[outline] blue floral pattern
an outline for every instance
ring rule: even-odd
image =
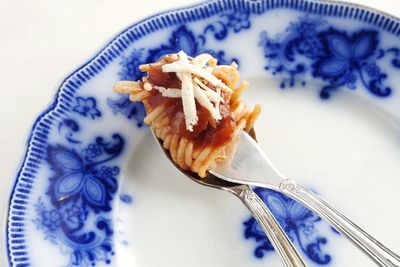
[[[50,231],[54,232],[61,224],[61,213],[56,210],[57,209],[53,209],[51,210],[44,210],[41,212],[42,218],[42,222],[43,226],[47,227]]]
[[[124,94],[119,97],[118,99],[108,98],[107,101],[108,106],[112,109],[114,114],[116,115],[120,113],[130,120],[134,120],[139,128],[144,125],[143,120],[146,114],[142,103],[135,102],[129,101],[129,96]],[[122,68],[120,72],[118,73],[121,80],[139,80],[144,74],[139,70],[139,66],[144,63],[143,57],[144,49],[134,49],[129,56],[123,56],[120,64]]]
[[[120,134],[114,134],[111,141],[105,141],[102,137],[98,137],[94,142],[81,149],[79,153],[75,149],[58,144],[47,146],[47,161],[53,172],[47,193],[49,202],[40,198],[36,206],[37,216],[35,222],[38,228],[44,231],[46,238],[55,244],[59,245],[63,253],[69,255],[70,259],[68,266],[94,266],[99,260],[110,264],[110,256],[114,254],[111,241],[113,234],[111,222],[109,218],[111,209],[111,202],[117,190],[118,184],[116,177],[119,173],[119,167],[105,165],[120,155],[124,146],[124,140]],[[76,123],[72,123],[69,118],[67,124],[72,124],[74,129],[79,129]]]
[[[58,133],[62,136],[70,143],[74,144],[81,143],[74,135],[80,131],[80,127],[78,122],[75,120],[70,118],[66,118],[61,121],[58,126]]]
[[[92,97],[86,97],[88,98],[80,97],[76,97],[76,104],[73,108],[73,111],[76,112],[85,117],[91,117],[89,118],[94,119],[97,117],[101,117],[101,113],[99,109],[97,109],[96,99]]]
[[[247,12],[240,12],[238,11],[236,12],[224,15],[227,17],[228,21],[227,25],[233,28],[234,32],[238,33],[239,32],[243,29],[249,29],[251,25],[249,18],[249,13]]]
[[[307,74],[322,80],[326,84],[321,88],[320,97],[324,99],[329,98],[332,92],[344,86],[350,89],[355,89],[358,82],[372,94],[379,97],[388,97],[393,90],[384,84],[387,76],[379,66],[379,61],[388,54],[394,54],[395,58],[391,61],[394,67],[399,68],[397,48],[383,49],[379,45],[378,31],[371,29],[364,29],[351,33],[330,27],[327,22],[318,17],[305,16],[290,24],[285,33],[279,35],[275,38],[269,37],[267,31],[261,32],[259,45],[263,48],[265,57],[269,61],[265,68],[275,74],[286,76],[281,83],[281,88],[288,86],[294,86],[297,78],[303,78]],[[301,83],[305,85],[305,79]]]
[[[107,217],[111,209],[111,202],[117,190],[117,182],[116,177],[120,171],[117,166],[106,166],[105,163],[111,161],[121,153],[124,143],[122,137],[118,134],[113,134],[113,142],[106,142],[100,137],[80,150],[72,149],[63,145],[49,145],[47,151],[47,160],[55,174],[50,178],[51,182],[47,193],[50,198],[49,204],[40,198],[36,208],[39,217],[34,221],[46,234],[46,238],[61,246],[66,246],[71,259],[69,266],[82,266],[93,265],[102,260],[109,264],[112,253],[111,239],[113,234],[110,221]],[[221,19],[214,23],[207,25],[202,33],[197,35],[185,26],[181,26],[172,32],[171,37],[168,42],[152,49],[134,49],[127,57],[123,56],[120,63],[121,67],[119,74],[121,80],[138,80],[143,76],[138,67],[143,63],[156,61],[160,57],[168,53],[173,53],[183,50],[192,56],[205,52],[212,54],[222,63],[227,63],[236,59],[226,60],[224,51],[217,51],[206,48],[206,35],[210,33],[219,41],[227,37],[230,28],[236,33],[242,30],[250,28],[249,14],[235,13],[221,15]],[[142,127],[145,113],[142,103],[132,103],[127,96],[122,96],[118,99],[108,98],[107,103],[112,110],[114,114],[121,114],[136,122],[137,126]],[[75,100],[75,105],[72,110],[84,117],[88,117],[94,120],[102,116],[94,97],[86,97],[77,96]],[[67,118],[61,121],[58,126],[58,133],[63,136],[67,142],[73,145],[81,145],[81,141],[75,136],[80,130],[79,124],[75,119]],[[125,203],[132,203],[132,198],[128,195],[122,195],[120,199]],[[88,224],[93,223],[93,216],[96,216],[95,227],[89,230]]]
[[[30,266],[47,264],[46,259],[29,245],[33,242],[39,246],[50,245],[35,238],[41,233],[28,234],[35,225],[47,240],[59,247],[62,255],[70,260],[67,264],[57,255],[53,256],[67,267],[111,264],[114,249],[112,243],[118,238],[113,230],[111,207],[116,198],[117,179],[123,144],[116,135],[109,143],[102,139],[92,139],[91,134],[81,134],[82,127],[86,124],[95,127],[114,118],[111,112],[121,117],[126,117],[140,127],[143,123],[144,110],[141,105],[130,102],[127,96],[104,98],[106,93],[88,90],[101,75],[107,76],[106,82],[119,80],[137,80],[142,75],[137,68],[140,64],[156,60],[158,56],[168,52],[176,52],[182,49],[193,54],[208,52],[218,58],[221,63],[229,63],[236,55],[230,55],[231,41],[242,40],[240,35],[236,38],[226,38],[250,30],[249,35],[260,34],[260,47],[264,53],[267,71],[280,76],[282,88],[293,86],[299,82],[304,85],[309,77],[322,83],[320,96],[325,99],[340,89],[364,89],[369,94],[380,97],[395,96],[392,90],[396,80],[395,71],[400,68],[400,50],[397,37],[400,33],[400,21],[382,13],[346,4],[320,2],[315,5],[307,1],[287,0],[278,5],[276,1],[253,1],[217,0],[186,9],[164,13],[142,21],[121,32],[95,56],[67,77],[61,85],[54,101],[36,120],[28,141],[29,146],[9,199],[9,206],[6,249],[10,266]],[[329,238],[326,225],[317,217],[280,194],[256,189],[269,205],[292,239],[312,261],[318,264],[330,264],[333,258],[326,244]],[[253,219],[249,217],[244,226],[248,244],[255,246],[255,254],[258,258],[267,257],[273,247]],[[263,15],[268,16],[274,11],[290,19],[287,29],[271,37],[275,25],[267,24],[254,24],[256,16],[260,23]],[[144,37],[151,39],[154,32],[169,34],[167,39],[154,42],[151,48],[138,47]],[[134,199],[125,191],[119,195],[119,201],[129,205]],[[33,204],[35,208],[35,224],[30,224]],[[128,240],[122,239],[122,244],[128,244]],[[298,18],[300,13],[309,15]],[[223,46],[219,46],[221,40],[225,40]]]
[[[204,30],[203,34],[196,36],[194,32],[185,26],[180,26],[177,30],[173,31],[168,43],[164,44],[157,48],[149,50],[149,55],[144,62],[153,62],[157,60],[162,56],[166,54],[175,53],[179,52],[181,50],[185,51],[189,55],[194,56],[203,53],[208,53],[212,55],[217,58],[219,62],[224,63],[230,63],[233,59],[229,60],[225,58],[225,52],[221,50],[222,51],[217,51],[210,49],[206,47],[206,37],[205,35],[209,32],[214,32],[214,37],[220,40],[225,39],[228,33],[227,30],[228,27],[227,24],[220,22],[216,22],[217,26],[214,24],[207,25]]]
[[[206,47],[207,35],[211,34],[216,40],[224,40],[228,35],[230,29],[235,33],[251,28],[248,12],[234,12],[221,15],[220,19],[206,26],[201,34],[197,35],[186,26],[181,26],[173,31],[167,43],[162,44],[156,48],[148,50],[148,56],[144,54],[144,49],[134,50],[129,57],[124,57],[121,63],[122,68],[119,74],[121,79],[134,80],[140,79],[143,75],[139,70],[139,65],[149,62],[154,62],[164,55],[182,50],[193,56],[204,52],[209,53],[225,64],[239,60],[234,58],[227,60],[224,51],[217,51]],[[322,252],[322,245],[327,242],[327,238],[318,236],[317,224],[322,220],[294,201],[280,194],[259,187],[256,191],[272,209],[292,240],[296,240],[310,259],[319,264],[328,264],[331,260],[331,256]],[[291,25],[293,31],[300,32],[302,36],[307,37],[307,42],[299,44],[296,51],[309,57],[319,56],[318,49],[323,49],[322,43],[313,37],[317,34],[314,29],[314,24],[323,25],[321,20],[302,25]],[[138,125],[142,125],[142,119],[145,114],[141,104],[132,103],[126,95],[117,100],[108,99],[108,104],[113,110],[115,114],[122,113],[130,119],[135,118]],[[265,252],[273,249],[272,245],[258,225],[254,218],[250,218],[245,224],[245,235],[247,239],[254,238],[258,244],[255,253],[256,257],[262,258]],[[298,65],[291,72],[293,84],[295,75],[305,72],[306,66]],[[262,39],[261,45],[278,48],[278,44]],[[276,66],[275,73],[285,71]],[[126,198],[121,196],[121,201],[126,202]],[[347,79],[358,79],[353,76]],[[280,64],[271,61],[270,64]],[[266,32],[261,35],[266,37]]]
[[[269,208],[276,218],[291,240],[297,244],[307,256],[311,260],[316,263],[322,265],[328,264],[331,260],[331,256],[322,251],[322,245],[327,243],[327,238],[322,236],[318,232],[318,224],[324,223],[320,218],[300,204],[284,195],[268,189],[262,188],[255,188],[255,191]],[[252,217],[244,222],[246,239],[254,239],[257,244],[254,254],[257,258],[263,258],[266,252],[274,250],[272,244],[266,236],[261,228],[255,219]]]
[[[114,114],[116,115],[120,113],[120,114],[124,115],[127,119],[136,121],[135,122],[138,127],[142,127],[144,123],[143,124],[143,120],[146,114],[142,103],[134,102],[130,101],[128,95],[121,95],[118,99],[108,98],[107,101],[108,106],[112,109]]]
[[[120,63],[121,69],[118,73],[119,76],[121,80],[136,80],[141,78],[142,77],[142,73],[138,67],[139,67],[139,65],[143,64],[143,62],[142,57],[143,59],[145,49],[141,48],[143,49],[135,49],[127,56],[122,56],[122,59]]]

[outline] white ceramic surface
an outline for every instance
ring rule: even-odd
[[[94,219],[102,216],[109,219],[113,232],[110,236],[115,254],[102,251],[94,253],[97,257],[93,262],[100,266],[105,265],[104,257],[109,258],[111,266],[217,266],[277,266],[279,261],[273,251],[266,251],[263,257],[253,255],[258,243],[252,238],[244,239],[246,227],[242,224],[250,219],[249,214],[237,200],[225,193],[199,187],[179,174],[158,151],[147,130],[121,114],[114,114],[109,101],[119,99],[109,89],[124,73],[124,58],[132,58],[133,49],[145,48],[142,58],[147,59],[147,49],[158,49],[163,44],[176,49],[183,45],[198,52],[202,49],[224,50],[226,59],[237,57],[241,65],[242,76],[253,84],[245,97],[251,104],[260,103],[264,106],[263,114],[257,124],[257,131],[263,148],[282,172],[311,187],[397,252],[400,250],[397,226],[400,220],[397,210],[398,165],[399,159],[399,97],[396,90],[399,78],[390,61],[391,55],[379,60],[371,57],[388,76],[384,83],[393,88],[391,96],[377,96],[366,89],[358,77],[355,90],[347,89],[345,84],[332,94],[329,100],[321,100],[319,93],[329,80],[316,75],[303,86],[301,80],[292,87],[281,90],[282,76],[273,76],[262,68],[269,62],[263,53],[263,46],[259,46],[261,32],[267,30],[269,39],[284,34],[290,22],[299,22],[305,13],[281,9],[268,11],[268,15],[249,15],[250,28],[242,20],[237,32],[235,26],[227,26],[228,34],[220,42],[209,32],[205,35],[203,30],[228,16],[220,14],[237,14],[228,8],[206,19],[186,24],[179,43],[174,48],[169,38],[183,29],[176,25],[153,33],[137,41],[119,56],[110,60],[104,69],[80,87],[65,115],[55,119],[46,144],[54,148],[63,146],[63,153],[74,151],[83,159],[90,144],[97,143],[103,150],[91,160],[106,154],[107,144],[94,140],[101,135],[106,143],[116,131],[126,141],[115,162],[109,160],[105,167],[117,165],[121,171],[110,176],[118,178],[119,192],[112,192],[112,211],[90,207],[84,209],[92,219],[85,219],[70,207],[56,207],[51,201],[52,193],[46,194],[49,189],[49,179],[64,171],[64,167],[58,169],[49,160],[49,149],[42,159],[30,193],[26,212],[23,216],[27,227],[24,231],[28,258],[22,262],[28,262],[33,266],[54,266],[54,262],[44,261],[43,252],[55,254],[58,266],[91,263],[86,254],[77,260],[71,248],[59,232],[56,213],[50,214],[53,209],[71,213],[69,226],[73,228],[74,219],[85,223],[85,230],[94,229],[98,237],[104,228],[94,227]],[[323,221],[313,221],[308,224],[311,236],[307,242],[297,239],[303,249],[319,235],[329,242],[319,244],[321,255],[330,255],[329,265],[338,266],[372,266],[371,262],[346,240],[335,233]],[[343,31],[349,36],[366,29],[379,32],[378,47],[384,49],[399,46],[398,38],[374,25],[350,19],[343,19],[321,16],[326,23]],[[206,43],[202,46],[191,41],[190,36],[206,35]],[[311,265],[319,263],[306,253]],[[43,210],[36,209],[41,199],[44,203]],[[300,232],[288,226],[294,237]],[[316,30],[320,33],[329,31],[323,26]],[[311,19],[322,19],[317,15],[310,15]],[[73,121],[80,126],[74,131]],[[313,62],[323,61],[319,56]],[[90,111],[82,110],[87,105]],[[49,239],[48,231],[54,234]],[[110,177],[105,174],[97,177]],[[21,258],[17,253],[14,258]]]

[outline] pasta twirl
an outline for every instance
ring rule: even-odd
[[[177,54],[166,55],[157,62],[140,66],[141,71],[148,73],[141,81],[121,81],[112,89],[116,92],[129,94],[131,101],[141,101],[144,105],[147,114],[143,121],[154,130],[157,137],[162,140],[164,148],[169,150],[172,159],[183,169],[192,171],[205,178],[209,167],[215,160],[224,160],[227,147],[232,143],[242,130],[249,132],[253,127],[256,120],[261,111],[261,107],[257,104],[251,111],[240,98],[241,94],[248,88],[249,83],[245,81],[238,85],[239,78],[240,78],[236,62],[229,65],[217,65],[217,60],[210,55],[204,53],[192,59],[182,51]]]

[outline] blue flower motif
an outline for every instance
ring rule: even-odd
[[[85,117],[90,116],[93,120],[97,117],[101,117],[101,112],[97,109],[96,105],[96,101],[95,98],[91,97],[86,98],[86,99],[82,97],[76,97],[76,104],[74,108],[73,106],[73,111],[78,113]]]
[[[93,159],[99,156],[103,153],[101,146],[97,144],[90,144],[87,148],[82,150],[82,154],[88,159]]]
[[[326,243],[327,239],[318,235],[317,225],[321,220],[320,218],[304,207],[293,200],[284,195],[268,189],[262,188],[255,188],[255,192],[259,195],[269,208],[276,218],[291,240],[298,243],[306,255],[314,262],[320,264],[328,264],[331,260],[331,256],[322,252],[321,249],[321,245]],[[255,219],[252,217],[244,223],[245,227],[245,239],[255,239],[257,246],[254,253],[256,257],[260,258],[264,257],[265,252],[273,250],[273,246],[272,245]]]
[[[376,31],[362,31],[357,33],[350,37],[344,32],[340,32],[331,28],[329,31],[321,33],[320,37],[325,49],[325,55],[316,61],[314,65],[314,75],[327,79],[332,78],[339,79],[341,75],[348,71],[355,71],[360,69],[364,61],[374,55],[378,44],[377,33]]]
[[[136,123],[137,127],[142,127],[144,124],[143,120],[146,115],[144,107],[142,103],[129,101],[129,95],[121,95],[121,97],[120,97],[116,100],[109,98],[107,99],[107,103],[109,107],[111,107],[112,110],[115,115],[120,113],[125,116],[130,120],[134,120]]]
[[[50,200],[48,209],[41,197],[35,206],[38,216],[34,221],[39,229],[43,229],[47,240],[62,247],[63,253],[70,255],[70,263],[66,266],[93,266],[100,261],[111,264],[110,255],[114,255],[112,248],[112,239],[113,233],[111,220],[106,217],[112,209],[110,203],[118,188],[116,177],[119,173],[119,168],[104,165],[120,155],[124,146],[124,141],[120,134],[112,134],[112,141],[106,141],[101,137],[97,137],[94,143],[90,144],[79,153],[75,150],[61,145],[48,146],[47,153],[47,161],[54,173],[51,178],[47,193]],[[79,127],[72,122],[71,126],[79,132]],[[71,143],[66,135],[66,142]],[[74,147],[79,143],[73,142]]]
[[[291,60],[295,60],[296,53],[312,59],[318,57],[321,50],[323,48],[320,43],[318,36],[318,28],[325,24],[324,20],[311,18],[308,16],[306,16],[295,23],[291,23],[291,24],[286,31],[290,33],[284,42],[288,42],[286,48],[285,54]]]
[[[130,120],[135,120],[138,127],[142,127],[144,125],[143,120],[146,114],[144,108],[143,104],[138,102],[133,102],[129,100],[129,96],[124,94],[115,100],[111,98],[107,98],[107,104],[112,110],[115,115],[120,113],[125,116]],[[144,49],[134,49],[132,53],[128,56],[124,56],[121,62],[122,68],[119,74],[121,80],[139,80],[143,75],[139,68],[141,64],[145,63],[143,56]]]
[[[343,76],[345,83],[349,89],[355,89],[356,87],[357,77],[353,72],[349,71],[347,71]]]
[[[65,213],[65,222],[69,224],[69,227],[73,229],[78,228],[86,221],[87,217],[87,212],[84,211],[81,206],[77,205],[73,205],[72,207],[66,208]]]
[[[307,38],[312,38],[316,37],[316,33],[317,33],[316,29],[316,25],[314,22],[310,21],[302,21],[299,25],[298,30],[300,34],[301,35]]]
[[[121,137],[116,137],[120,142],[119,147],[109,148],[105,148],[104,153],[113,154],[111,158],[107,158],[97,162],[88,161],[87,157],[82,157],[77,153],[62,146],[49,146],[48,151],[48,161],[57,174],[52,179],[52,183],[48,192],[54,204],[58,206],[65,202],[78,199],[82,200],[82,205],[91,207],[95,212],[112,210],[109,203],[117,189],[117,182],[114,176],[103,176],[96,166],[115,157],[122,150],[122,141]],[[95,148],[90,155],[95,156],[99,155],[99,149]],[[98,139],[98,145],[101,145],[102,139]],[[114,168],[113,174],[118,173]],[[88,150],[84,150],[86,154]]]
[[[181,50],[185,51],[188,55],[193,56],[199,54],[200,50],[200,45],[193,33],[193,32],[189,30],[186,26],[180,26],[177,30],[173,31],[170,39],[168,44],[163,44],[158,48],[149,50],[149,55],[146,60],[146,62],[154,62],[163,56],[167,54],[176,53]]]
[[[62,222],[62,217],[60,213],[56,210],[54,209],[50,211],[48,211],[46,210],[42,212],[42,221],[43,225],[49,229],[51,231],[56,231],[60,226]]]
[[[294,56],[300,48],[296,50],[296,46],[293,46],[297,43],[299,45],[298,41],[288,42],[292,44],[284,48],[280,42],[273,39],[269,37],[267,31],[260,32],[260,37],[259,46],[262,46],[264,51],[264,56],[268,59],[268,63],[265,67],[266,70],[272,71],[273,75],[281,74],[285,74],[285,77],[281,83],[281,88],[285,88],[288,83],[290,87],[295,85],[295,77],[300,74],[304,74],[307,70],[306,65],[302,62],[296,63]],[[301,53],[307,54],[305,50]],[[313,51],[313,49],[309,49]]]
[[[274,75],[278,73],[279,72],[285,70],[279,65],[281,65],[281,61],[279,57],[279,52],[281,48],[281,44],[280,43],[275,41],[271,38],[269,37],[267,32],[263,30],[260,34],[260,40],[258,44],[260,46],[263,48],[264,56],[269,59],[268,60],[268,64],[265,68],[265,69],[270,70],[272,70]]]
[[[379,76],[381,72],[379,66],[374,62],[370,62],[365,65],[365,70],[370,77],[374,78]]]
[[[332,27],[326,29],[327,22],[319,18],[313,18],[306,16],[301,18],[296,22],[292,22],[284,34],[278,34],[276,39],[271,39],[265,31],[260,36],[260,45],[264,51],[264,55],[269,61],[265,68],[275,74],[283,74],[283,81],[280,88],[285,88],[288,80],[290,86],[294,86],[296,77],[303,77],[308,71],[316,78],[321,78],[325,83],[320,92],[320,98],[328,99],[331,93],[341,87],[346,86],[350,89],[355,89],[358,82],[374,95],[381,97],[388,97],[393,90],[389,87],[385,87],[383,83],[387,76],[376,63],[387,54],[392,54],[396,57],[391,61],[394,67],[399,68],[399,49],[395,48],[386,49],[379,49],[378,31],[374,30],[362,29],[353,33],[338,30]],[[305,79],[301,84],[305,85]]]
[[[220,63],[227,64],[233,60],[228,60],[224,58],[225,54],[224,51],[217,51],[205,47],[206,38],[204,34],[196,37],[194,33],[185,26],[180,26],[177,30],[173,31],[170,39],[169,40],[168,44],[163,44],[159,47],[155,49],[149,49],[149,55],[145,61],[148,62],[153,62],[157,60],[166,54],[175,53],[179,52],[181,50],[185,51],[188,55],[193,56],[203,53],[208,53],[212,55],[217,58]],[[223,23],[221,26],[222,21],[219,25],[223,28],[218,32],[215,25],[209,25],[205,28],[204,33],[211,32],[215,32],[214,36],[220,40],[227,37],[226,27]]]
[[[243,29],[249,29],[251,25],[249,18],[249,14],[248,12],[238,11],[237,12],[230,14],[228,14],[224,15],[228,17],[228,22],[227,24],[228,26],[233,28],[235,33],[237,33],[241,31]]]
[[[119,174],[119,168],[117,167],[113,167],[113,168],[106,166],[102,166],[99,171],[100,176],[105,177],[111,177],[115,176]]]
[[[135,49],[128,55],[130,56],[122,56],[122,60],[120,63],[122,67],[121,71],[117,74],[119,74],[121,80],[136,80],[140,79],[143,75],[144,74],[140,71],[139,66],[144,63],[142,60],[144,49]]]

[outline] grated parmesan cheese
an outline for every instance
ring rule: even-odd
[[[196,99],[199,103],[201,105],[207,109],[210,113],[213,118],[217,121],[218,121],[222,118],[219,111],[215,108],[214,107],[211,102],[208,98],[204,91],[196,84],[194,84],[194,94]]]
[[[220,108],[219,109],[220,106],[220,102],[223,102],[224,104],[224,101],[221,97],[221,101],[215,102],[215,107],[219,112]],[[221,90],[218,86],[217,88],[216,91],[217,89],[217,94],[220,95],[221,94]]]
[[[197,56],[193,59],[193,63],[196,64],[201,67],[205,67],[206,65],[213,57],[209,54],[203,53],[205,54],[201,54]]]
[[[200,67],[196,65],[184,64],[183,64],[178,61],[172,63],[164,65],[162,67],[163,72],[167,72],[186,73],[190,73],[198,76],[205,79],[206,80],[215,86],[218,86],[224,89],[229,92],[233,91],[220,80],[211,73]]]
[[[203,89],[204,89],[206,94],[211,101],[215,103],[223,102],[224,104],[224,101],[221,96],[219,87],[217,87],[217,92],[213,91],[212,89],[208,87],[202,82],[197,78],[195,76],[194,81]]]
[[[192,77],[190,72],[182,71],[176,74],[181,81],[182,85],[181,92],[182,90],[182,102],[185,119],[186,129],[191,132],[193,131],[193,126],[197,124],[198,120],[195,102],[193,86]],[[179,58],[178,62],[183,65],[189,65],[189,61],[187,55],[182,50],[178,54]]]
[[[154,89],[160,92],[162,96],[173,98],[182,98],[182,103],[185,119],[186,129],[191,132],[198,121],[196,106],[196,99],[198,103],[209,111],[213,119],[217,122],[222,119],[219,107],[221,102],[225,102],[221,96],[221,89],[231,92],[233,91],[216,77],[212,73],[214,67],[208,66],[208,63],[214,58],[208,54],[201,54],[194,58],[189,58],[185,52],[181,51],[178,54],[179,59],[176,61],[162,66],[162,72],[175,72],[181,83],[181,88],[167,88],[160,86],[153,86],[147,82],[144,85],[144,89],[149,91]],[[200,77],[216,87],[216,92],[199,79]]]
[[[166,97],[175,98],[181,98],[182,96],[182,91],[181,89],[173,88],[167,88],[159,86],[154,86],[154,89],[158,90],[162,95],[162,96]]]

